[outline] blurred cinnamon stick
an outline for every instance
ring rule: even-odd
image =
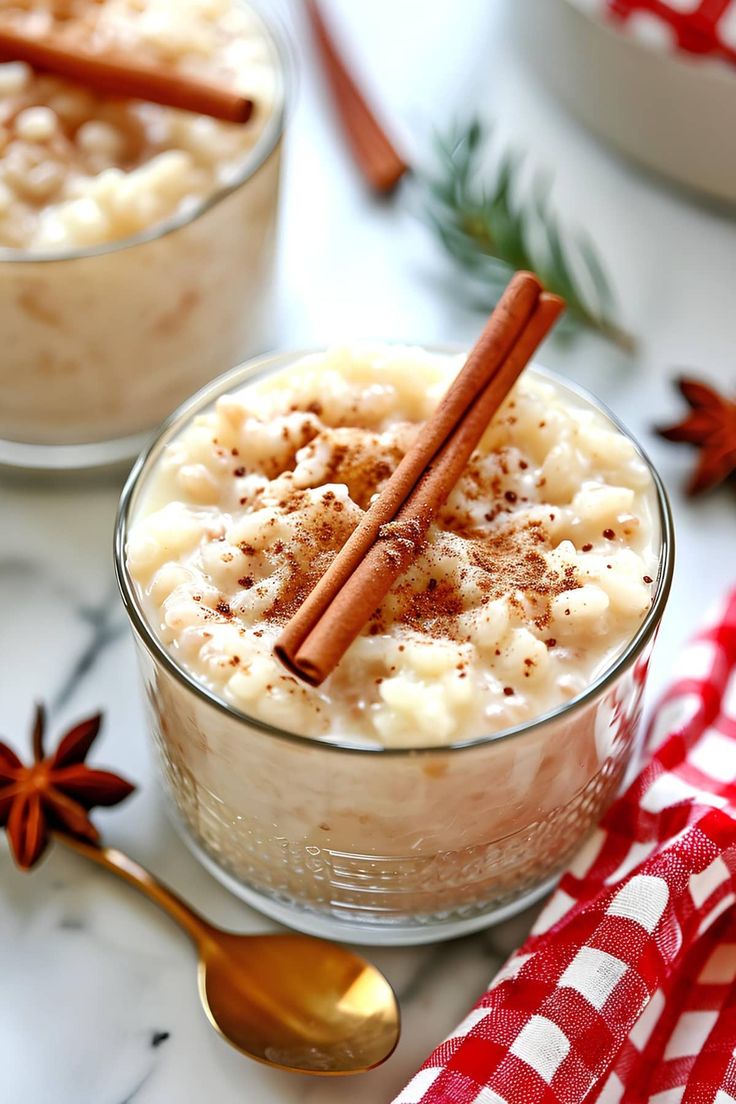
[[[374,114],[341,55],[323,17],[317,0],[305,0],[305,9],[323,65],[324,75],[332,93],[334,105],[355,161],[367,182],[378,194],[389,194],[410,167],[401,156]]]
[[[34,68],[59,75],[98,91],[122,97],[135,98],[232,122],[245,123],[252,116],[253,101],[223,84],[179,72],[170,67],[158,66],[117,52],[93,50],[67,33],[39,34],[24,31],[18,20],[11,24],[0,19],[0,61],[24,61]]]

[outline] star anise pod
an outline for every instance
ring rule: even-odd
[[[688,493],[694,495],[714,487],[725,480],[736,471],[736,402],[725,398],[714,389],[696,380],[681,377],[677,382],[680,391],[691,407],[691,411],[683,421],[673,426],[660,428],[656,431],[667,440],[692,444],[699,448],[701,453],[694,472],[687,486]]]
[[[30,869],[45,851],[51,829],[94,843],[98,843],[99,835],[87,812],[94,806],[110,806],[119,803],[133,792],[134,786],[115,774],[89,767],[83,762],[99,732],[102,716],[98,714],[76,725],[63,736],[55,752],[46,756],[44,750],[45,713],[42,706],[37,705],[32,733],[33,763],[26,767],[9,746],[0,742],[0,826],[5,826],[14,858],[19,868]]]

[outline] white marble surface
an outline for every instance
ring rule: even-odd
[[[673,495],[679,538],[677,579],[654,667],[653,683],[662,685],[683,638],[706,604],[735,579],[736,500],[726,489],[692,505],[678,491],[691,457],[652,438],[650,424],[679,410],[667,379],[679,367],[694,367],[723,386],[736,384],[733,296],[736,225],[724,214],[704,209],[616,160],[548,101],[519,56],[505,22],[503,0],[332,0],[330,6],[358,60],[380,85],[383,101],[416,148],[423,149],[431,127],[480,105],[499,120],[499,130],[529,150],[530,164],[554,168],[556,202],[565,216],[589,228],[610,264],[626,322],[645,338],[635,366],[596,340],[584,339],[568,350],[550,347],[544,359],[597,390],[649,446]],[[0,1100],[5,1104],[192,1104],[205,1099],[231,1104],[386,1103],[478,996],[497,965],[528,929],[529,916],[444,947],[370,952],[396,986],[402,1000],[405,1028],[398,1052],[381,1070],[348,1083],[283,1076],[245,1061],[212,1034],[198,1006],[191,949],[166,918],[122,885],[73,856],[55,851],[33,875],[20,875],[0,849]],[[145,737],[132,648],[112,580],[110,541],[119,480],[88,477],[62,484],[2,475],[0,487],[0,734],[22,746],[35,697],[49,701],[54,729],[101,707],[108,716],[96,759],[138,781],[141,792],[121,809],[96,816],[107,838],[144,862],[215,921],[247,931],[269,926],[218,886],[185,851],[163,816]],[[299,97],[291,127],[285,188],[278,345],[298,346],[356,334],[428,340],[471,341],[483,317],[459,303],[445,264],[415,217],[410,188],[388,207],[365,196],[338,144],[307,51],[300,49]]]

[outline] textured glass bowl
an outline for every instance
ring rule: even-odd
[[[256,6],[268,35],[279,80],[280,106],[269,119],[234,183],[201,200],[190,214],[174,217],[133,237],[95,247],[43,254],[0,248],[0,330],[3,335],[3,355],[0,359],[0,465],[51,470],[93,467],[133,459],[157,425],[192,392],[233,365],[263,349],[269,338],[269,317],[278,207],[281,149],[291,72],[284,41],[271,21]]]
[[[150,449],[137,461],[123,493],[115,538],[116,572],[135,637],[146,694],[151,734],[160,754],[165,789],[184,836],[208,868],[235,893],[266,914],[293,927],[322,936],[372,943],[401,944],[428,942],[472,931],[519,910],[546,891],[615,797],[637,748],[641,700],[653,639],[667,599],[673,568],[672,518],[660,479],[652,469],[659,548],[657,585],[651,609],[623,653],[582,695],[526,725],[441,749],[388,749],[315,739],[280,730],[233,709],[194,680],[160,642],[145,615],[125,562],[126,535],[141,493],[162,452],[190,419],[225,393],[254,378],[292,363],[296,353],[253,361],[221,377],[174,414]],[[571,402],[600,406],[582,392],[539,368],[532,368],[564,390]]]

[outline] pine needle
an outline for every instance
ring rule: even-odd
[[[491,170],[482,170],[490,134],[477,119],[435,140],[436,169],[422,178],[425,217],[448,253],[482,291],[488,307],[497,302],[513,270],[526,269],[536,272],[547,289],[566,298],[568,320],[591,328],[630,353],[636,348],[635,339],[615,322],[612,289],[593,243],[582,232],[565,230],[565,237],[556,216],[549,205],[550,178],[537,177],[527,200],[521,201],[518,180],[523,158],[513,151],[502,151]]]

